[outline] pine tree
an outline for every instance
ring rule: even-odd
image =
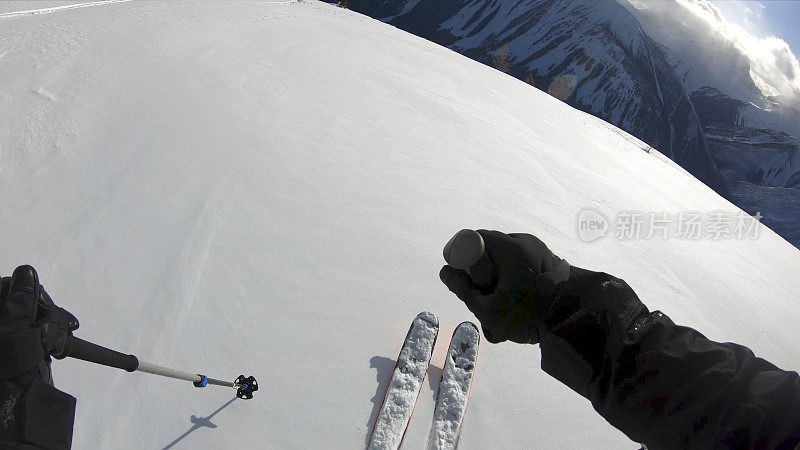
[[[508,73],[511,64],[510,61],[510,53],[507,45],[505,45],[497,50],[493,58],[493,63],[495,68],[505,73]]]
[[[525,81],[525,82],[535,87],[535,81],[534,76],[530,73],[526,76]]]

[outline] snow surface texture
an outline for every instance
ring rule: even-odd
[[[65,2],[68,4],[54,6],[43,8],[43,4],[36,6],[41,6],[35,9],[25,10],[14,9],[16,10],[0,14],[0,19],[12,18],[27,15],[34,15],[47,14],[58,11],[69,9],[80,8],[94,6],[99,6],[104,4],[115,3],[130,1],[131,0],[101,0],[96,2],[89,2],[79,3]],[[16,6],[22,6],[20,5],[25,2],[19,2]]]
[[[464,322],[457,327],[453,334],[446,357],[446,361],[444,366],[432,425],[428,440],[428,450],[452,449],[456,447],[469,396],[469,392],[474,375],[480,337],[477,327],[472,322]]]
[[[401,350],[370,440],[368,448],[373,449],[393,450],[399,448],[419,395],[429,364],[439,329],[438,318],[430,312],[422,312],[413,321]]]
[[[619,240],[608,237],[587,245],[574,231],[579,210],[589,206],[610,218],[623,209],[656,211],[736,209],[672,162],[629,135],[493,69],[377,21],[331,5],[308,1],[279,5],[248,2],[126,2],[3,19],[0,32],[0,273],[8,275],[21,263],[34,264],[51,296],[81,320],[76,336],[136,355],[144,361],[231,381],[240,374],[253,374],[261,385],[253,400],[231,400],[234,391],[107,368],[67,358],[53,363],[56,386],[77,397],[74,449],[175,448],[353,448],[366,444],[410,318],[425,309],[436,313],[444,330],[475,317],[438,280],[443,246],[458,229],[481,228],[534,233],[571,264],[624,277],[646,305],[717,340],[739,342],[783,368],[797,370],[800,353],[797,337],[800,252],[768,230],[756,241]],[[637,448],[595,413],[590,403],[541,371],[538,347],[508,343],[480,347],[480,367],[459,441],[460,448]],[[425,447],[430,430],[439,371],[447,346],[438,346],[404,442],[408,449]]]

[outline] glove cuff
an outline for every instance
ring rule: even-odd
[[[38,366],[46,356],[43,348],[40,329],[34,328],[32,329],[24,330],[11,335],[0,338],[0,346],[3,350],[0,354],[0,380],[12,378],[22,374]]]
[[[20,448],[28,448],[26,444],[45,449],[71,449],[76,401],[75,397],[61,391],[46,383],[37,380],[27,387],[17,405],[17,417],[21,419],[20,428]]]

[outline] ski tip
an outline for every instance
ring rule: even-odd
[[[480,341],[480,332],[478,327],[473,323],[469,321],[465,321],[458,325],[453,332],[453,338],[463,339],[474,342],[475,345],[479,345]]]
[[[426,311],[421,311],[416,317],[429,323],[435,326],[439,326],[439,321],[437,316],[433,313]]]
[[[464,328],[468,328],[471,327],[476,333],[480,333],[478,328],[473,322],[469,321],[464,321],[457,326],[456,329]]]

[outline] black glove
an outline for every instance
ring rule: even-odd
[[[72,331],[78,328],[78,321],[72,314],[56,306],[39,282],[35,269],[30,266],[19,266],[12,276],[0,279],[0,409],[2,413],[0,420],[0,448],[23,448],[70,449],[76,399],[53,386],[50,364],[50,355],[61,358],[65,357],[65,344]]]
[[[71,337],[74,330],[78,329],[79,325],[77,318],[68,311],[56,305],[42,287],[39,302],[39,309],[35,326],[40,327],[42,332],[42,343],[44,350],[57,359],[62,359],[69,355],[65,350],[68,338]]]
[[[494,343],[510,340],[514,342],[535,344],[539,342],[539,325],[558,292],[560,285],[569,277],[570,267],[568,263],[553,254],[542,241],[532,235],[519,233],[507,234],[496,231],[477,230],[484,240],[486,252],[494,267],[496,282],[491,286],[475,286],[466,272],[446,265],[440,270],[440,278],[447,287],[461,299],[480,322],[487,341]]]
[[[33,267],[27,265],[16,268],[12,276],[0,279],[0,346],[3,350],[0,357],[0,379],[11,378],[34,369],[38,368],[40,378],[47,383],[51,382],[49,366],[50,362],[49,354],[61,359],[65,357],[64,350],[67,339],[79,325],[78,320],[70,313],[62,308],[56,306],[39,282],[37,273]]]

